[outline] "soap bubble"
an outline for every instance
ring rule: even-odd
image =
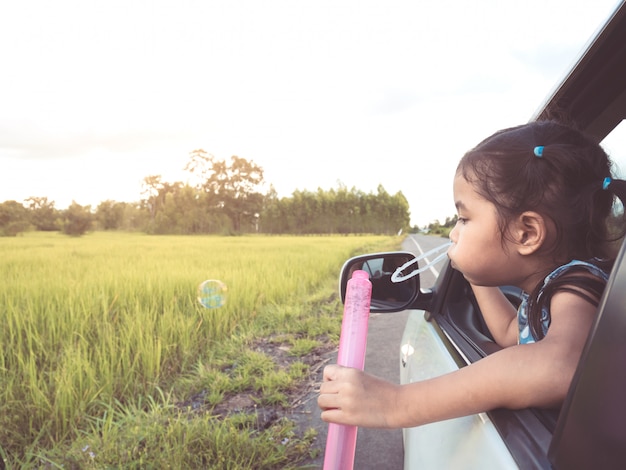
[[[206,280],[199,285],[197,299],[202,306],[206,308],[217,308],[223,306],[226,301],[227,286],[222,282],[218,280]]]

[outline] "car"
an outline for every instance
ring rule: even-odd
[[[599,306],[596,320],[589,335],[565,401],[558,410],[532,409],[515,410],[501,409],[403,430],[405,468],[547,468],[567,469],[574,468],[626,468],[626,242],[623,242]],[[400,348],[400,383],[409,383],[445,373],[466,366],[498,350],[483,320],[469,284],[449,263],[445,262],[432,289],[420,289],[415,253],[408,251],[361,255],[350,259],[343,266],[340,277],[340,293],[345,300],[346,285],[351,271],[360,266],[377,267],[384,274],[383,266],[405,265],[404,275],[411,278],[410,291],[393,300],[376,293],[386,291],[392,281],[388,275],[372,276],[373,293],[370,312],[392,312],[410,310]],[[622,1],[592,39],[578,61],[531,119],[538,119],[565,113],[580,128],[601,142],[626,118],[626,2]],[[503,285],[502,290],[515,306],[521,301],[521,290]]]

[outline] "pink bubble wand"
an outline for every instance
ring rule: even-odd
[[[367,271],[358,270],[353,273],[352,278],[348,281],[341,330],[337,363],[343,366],[364,370],[365,356],[372,287]],[[329,423],[323,470],[344,470],[353,468],[355,453],[358,426],[352,426]]]

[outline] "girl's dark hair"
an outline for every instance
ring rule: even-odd
[[[510,222],[525,211],[534,211],[551,221],[556,230],[554,243],[544,248],[544,255],[553,257],[555,264],[568,262],[574,259],[587,260],[598,258],[611,262],[613,257],[611,241],[623,236],[608,233],[608,221],[612,213],[613,191],[603,190],[603,181],[611,175],[611,162],[604,150],[594,141],[575,129],[555,121],[538,121],[500,131],[483,141],[464,155],[457,168],[457,173],[465,178],[481,196],[494,204],[497,211],[499,227],[503,238],[509,236],[508,227]],[[529,319],[531,325],[540,323],[541,310],[531,293]],[[596,288],[589,288],[593,298],[600,298]],[[537,146],[544,147],[539,151],[535,154]],[[578,280],[590,277],[581,275]],[[539,337],[544,337],[539,327]],[[574,288],[575,294],[581,291]]]

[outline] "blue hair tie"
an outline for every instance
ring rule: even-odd
[[[539,158],[542,158],[543,154],[544,146],[536,146],[534,149],[534,155]]]
[[[613,180],[609,177],[605,177],[603,181],[602,188],[603,190],[607,190],[609,187],[612,181]]]

